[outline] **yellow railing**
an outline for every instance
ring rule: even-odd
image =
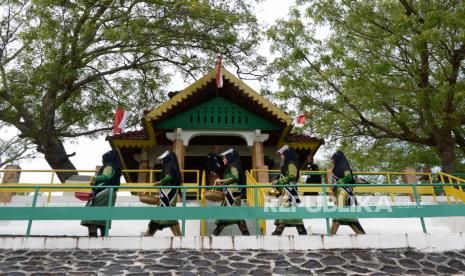
[[[206,220],[202,220],[201,222],[200,229],[200,235],[202,236],[206,236]],[[201,206],[204,207],[206,206],[205,191],[207,190],[203,189],[201,191]],[[204,170],[202,173],[201,186],[204,187],[206,186],[206,173]]]
[[[385,187],[380,186],[368,187],[357,187],[353,190],[357,193],[386,193],[390,195],[391,202],[394,202],[394,194],[407,194],[413,197],[413,191],[412,187],[402,186],[397,187],[395,186],[387,186]],[[354,176],[381,176],[386,178],[386,184],[393,184],[392,180],[395,176],[412,175],[417,177],[422,176],[427,176],[429,184],[432,184],[432,177],[430,173],[424,173],[392,172],[354,172]],[[418,195],[433,195],[433,201],[436,202],[436,195],[433,186],[427,186],[421,185],[416,187]],[[312,192],[321,193],[323,192],[322,187],[312,187],[312,184],[308,184],[308,187],[299,187],[299,192],[304,193],[308,193]],[[279,170],[257,170],[250,170],[251,176],[257,184],[259,181],[254,176],[260,173],[267,173],[272,174],[279,173]],[[331,172],[327,171],[300,171],[300,177],[305,174],[315,173],[323,176],[323,182],[325,182],[326,175]],[[330,189],[329,186],[325,192],[330,193]],[[268,183],[258,183],[260,184],[270,184]]]
[[[246,190],[247,202],[250,207],[264,207],[265,199],[264,201],[266,191],[270,190],[272,188],[261,188],[259,189],[248,189]],[[253,176],[250,171],[245,171],[246,179],[246,184],[249,185],[259,185],[264,183],[262,183],[258,184],[254,177]],[[258,220],[259,230],[261,234],[265,234],[266,232],[266,220]]]
[[[455,200],[455,202],[457,205],[459,200],[461,200],[463,204],[464,202],[465,204],[465,193],[463,190],[462,186],[444,186],[443,188],[448,202],[449,204],[451,195]],[[438,175],[442,183],[447,184],[465,184],[465,179],[460,178],[452,175],[441,172],[440,171]]]
[[[97,170],[13,170],[7,169],[9,170],[0,170],[3,173],[7,172],[32,173],[47,173],[51,174],[49,183],[36,183],[38,182],[30,183],[6,183],[0,184],[2,186],[20,185],[25,188],[8,188],[2,189],[2,192],[35,192],[34,186],[41,185],[40,192],[44,192],[48,193],[48,203],[51,199],[51,192],[59,192],[63,191],[57,186],[62,183],[54,181],[58,178],[54,175],[61,172],[84,173],[90,177],[94,176]],[[155,183],[154,174],[162,171],[159,170],[150,170],[123,170],[122,173],[142,173],[149,174],[149,182],[145,183],[125,183],[124,186],[151,186]],[[181,170],[181,173],[196,173],[196,182],[188,183],[182,183],[183,186],[199,186],[200,180],[200,174],[199,170]],[[66,190],[70,192],[87,192],[91,191],[90,186],[88,182],[89,188],[79,188]],[[200,201],[200,191],[196,187],[191,189],[187,189],[187,192],[196,193],[196,199]],[[87,185],[77,181],[66,183],[67,186],[80,186]],[[128,187],[124,189],[120,189],[119,191],[134,191]],[[138,189],[137,192],[150,192],[154,190],[144,190]]]

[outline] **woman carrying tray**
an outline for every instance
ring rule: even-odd
[[[122,173],[120,166],[118,153],[114,150],[106,152],[102,157],[102,161],[103,165],[100,169],[97,176],[92,177],[91,184],[94,187],[92,193],[91,199],[87,202],[86,206],[92,207],[99,206],[107,207],[110,199],[110,189],[104,186],[119,186]],[[88,227],[88,231],[89,237],[98,237],[97,229],[100,229],[101,236],[104,236],[107,221],[103,220],[81,220],[81,225]],[[111,206],[114,206],[116,199],[116,189],[113,190]],[[111,228],[111,220],[108,227]]]
[[[272,181],[272,185],[279,185],[292,184],[287,187],[279,187],[272,190],[270,194],[279,196],[279,207],[296,207],[299,202],[300,204],[300,199],[297,188],[295,185],[298,179],[298,172],[299,162],[297,153],[286,145],[277,151],[282,161],[281,174],[280,178]],[[281,235],[286,227],[295,227],[297,230],[299,235],[308,235],[302,219],[277,219],[274,223],[276,228],[272,235]]]
[[[167,186],[181,186],[181,175],[178,161],[176,155],[171,151],[166,151],[156,159],[162,163],[162,171],[161,180],[154,185]],[[179,223],[177,220],[151,220],[148,225],[148,229],[141,234],[144,236],[153,236],[157,230],[162,230],[165,228],[170,227],[171,230],[174,236],[180,236],[181,234]],[[160,189],[160,199],[157,207],[176,207],[177,199],[178,188],[169,188],[165,189]]]
[[[241,165],[240,158],[238,151],[233,149],[229,149],[221,154],[223,157],[223,162],[225,166],[224,177],[223,179],[215,179],[215,185],[239,185],[242,181],[242,169]],[[213,235],[218,236],[226,226],[237,224],[240,230],[243,235],[250,235],[249,231],[246,224],[245,220],[218,220],[215,222],[216,226],[213,232]],[[221,205],[222,206],[241,206],[241,188],[224,188],[223,191],[225,197]]]
[[[343,152],[338,150],[330,159],[334,162],[334,166],[332,172],[332,184],[353,184],[355,183],[351,168]],[[357,205],[357,201],[353,192],[353,186],[342,186],[338,187],[334,186],[331,188],[336,200],[336,205],[342,207]],[[365,234],[364,230],[357,218],[334,218],[332,222],[330,231],[332,235],[336,234],[338,229],[340,225],[347,225],[351,227],[356,234]]]

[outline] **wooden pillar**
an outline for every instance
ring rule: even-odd
[[[173,151],[176,155],[179,163],[180,169],[183,170],[184,168],[184,163],[185,149],[183,143],[183,141],[179,139],[177,139],[173,141]]]
[[[4,184],[9,183],[7,184],[19,183],[20,176],[20,172],[13,171],[11,172],[4,172],[2,183]],[[9,192],[0,192],[0,202],[5,203],[10,202],[13,193]],[[18,170],[22,169],[19,166],[15,165],[8,165],[3,169],[8,170]]]
[[[146,172],[139,172],[138,175],[138,183],[149,183],[150,179],[150,173]],[[139,160],[139,165],[138,169],[141,170],[149,170],[149,161],[147,160],[141,160],[140,162]],[[152,178],[152,182],[155,182],[154,178],[153,180]]]
[[[263,143],[269,138],[269,134],[262,134],[260,130],[256,128],[255,133],[254,141],[252,145],[252,168],[259,170],[268,170],[268,166],[264,165],[264,148]],[[265,183],[269,182],[269,176],[268,172],[258,172],[253,175],[259,183]]]
[[[407,174],[402,175],[402,179],[403,183],[408,184],[413,184],[418,182],[415,168],[409,167],[408,167],[403,171]],[[414,193],[413,195],[413,190],[412,188],[410,196],[411,202],[414,202],[415,200]]]

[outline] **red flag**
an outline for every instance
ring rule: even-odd
[[[222,62],[222,58],[220,54],[218,54],[217,62],[216,75],[216,84],[217,88],[222,88],[223,86],[223,77],[221,73]]]
[[[123,132],[125,128],[127,120],[131,112],[125,110],[119,107],[116,110],[114,119],[113,128],[113,134],[119,134]]]
[[[297,116],[296,116],[293,121],[294,125],[297,127],[301,127],[305,125],[306,121],[306,114],[302,114]]]

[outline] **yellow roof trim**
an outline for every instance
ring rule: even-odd
[[[312,150],[319,147],[321,143],[316,141],[315,142],[311,142],[307,141],[309,142],[289,142],[288,145],[296,149],[308,149]]]
[[[131,140],[127,139],[129,140],[113,140],[112,142],[115,146],[120,147],[148,147],[155,146],[156,144],[154,140]]]
[[[206,75],[192,84],[158,107],[154,109],[145,115],[145,120],[151,120],[155,119],[159,117],[170,109],[175,105],[179,103],[196,92],[203,86],[207,84],[211,80],[216,78],[216,72],[214,68]],[[280,120],[284,122],[288,125],[290,125],[292,121],[291,117],[273,104],[261,95],[255,91],[244,82],[223,67],[222,68],[222,72],[223,76],[237,86],[245,93],[260,104]]]

